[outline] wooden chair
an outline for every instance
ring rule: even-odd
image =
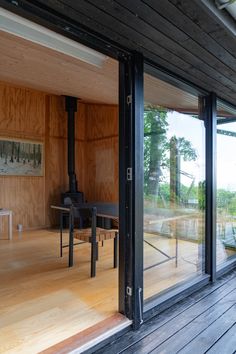
[[[95,207],[91,208],[81,208],[71,207],[72,215],[72,224],[73,222],[73,216],[78,210],[82,221],[81,223],[83,227],[77,230],[73,230],[73,237],[81,241],[91,243],[91,277],[96,277],[96,262],[98,259],[98,243],[101,242],[103,243],[104,241],[114,239],[114,259],[113,264],[114,268],[117,268],[117,260],[118,238],[118,229],[105,229],[97,226],[97,210]],[[90,226],[87,226],[89,222]]]

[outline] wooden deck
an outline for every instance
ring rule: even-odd
[[[212,354],[231,354],[236,353],[236,338],[235,334],[236,328],[236,269],[235,271],[220,279],[213,285],[209,285],[155,317],[148,321],[136,332],[129,332],[113,343],[97,352],[101,354],[130,353],[160,353],[173,354],[177,353],[184,354],[201,354],[205,353]]]

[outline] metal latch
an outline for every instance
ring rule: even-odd
[[[129,106],[132,102],[132,95],[128,95],[127,98],[127,105]]]
[[[132,181],[132,168],[130,167],[128,168],[127,169],[127,179],[128,181]]]
[[[128,296],[132,296],[132,288],[128,286],[126,288],[126,292]]]
[[[139,288],[138,291],[139,298],[138,296],[139,302],[139,310],[140,320],[140,324],[144,323],[143,322],[142,309],[142,288]]]

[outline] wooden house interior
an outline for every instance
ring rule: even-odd
[[[13,240],[7,240],[8,224],[4,216],[1,221],[1,294],[4,298],[1,307],[1,350],[26,353],[30,345],[37,351],[47,348],[105,319],[110,318],[117,313],[118,279],[117,271],[112,268],[111,244],[108,240],[100,252],[101,263],[97,266],[97,277],[91,280],[89,272],[90,255],[88,245],[78,246],[80,255],[77,260],[77,247],[75,251],[75,264],[73,268],[68,268],[68,253],[65,247],[62,259],[60,256],[58,226],[59,214],[49,206],[60,204],[61,193],[68,191],[67,156],[67,115],[65,109],[65,95],[78,97],[78,107],[75,119],[75,149],[76,161],[75,165],[79,191],[83,191],[86,201],[101,201],[118,202],[118,62],[107,57],[102,68],[98,68],[71,57],[15,36],[2,32],[0,39],[1,54],[0,115],[0,125],[1,137],[43,143],[43,176],[1,176],[1,206],[13,211]],[[17,231],[18,224],[22,224],[22,232]],[[67,243],[67,233],[63,241]],[[101,277],[105,269],[105,278]]]
[[[0,352],[15,353],[27,353],[32,346],[36,352],[44,350],[79,333],[87,333],[88,328],[96,325],[102,321],[104,330],[110,331],[111,324],[127,325],[128,321],[118,313],[118,270],[112,267],[112,241],[106,241],[104,247],[99,246],[99,259],[96,278],[91,278],[89,273],[90,251],[88,244],[79,245],[75,250],[75,265],[68,269],[68,252],[65,248],[61,258],[59,252],[58,212],[49,206],[60,204],[60,194],[68,190],[67,159],[67,117],[65,109],[65,96],[78,97],[78,107],[76,115],[75,144],[75,166],[79,190],[83,192],[86,201],[95,201],[119,203],[119,176],[118,85],[118,62],[113,59],[106,57],[102,67],[97,67],[40,45],[1,31],[0,36],[0,138],[43,143],[43,172],[41,176],[0,175],[0,207],[12,210],[13,216],[13,240],[7,240],[8,227],[6,218],[1,218],[0,253],[1,311]],[[197,98],[145,73],[145,102],[151,104],[177,110],[196,113],[198,108]],[[163,271],[163,265],[158,270],[146,272],[145,279],[145,297],[147,298],[175,283],[187,273],[188,263],[180,268],[179,274],[170,262]],[[149,250],[146,254],[148,263],[152,257],[156,260],[157,254]],[[68,235],[65,231],[63,242],[67,242]],[[18,224],[22,225],[22,231],[17,230]]]

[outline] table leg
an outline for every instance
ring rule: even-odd
[[[73,266],[73,256],[74,240],[74,220],[73,216],[70,211],[69,218],[69,262],[68,266],[71,267]]]
[[[64,212],[60,211],[60,257],[64,256],[63,255],[63,213]]]
[[[178,236],[176,232],[176,243],[175,247],[176,245],[176,249],[175,252],[176,250],[175,255],[175,264],[177,268],[178,266]]]
[[[8,236],[11,241],[12,239],[12,213],[10,210],[8,218],[9,225],[8,223]]]

